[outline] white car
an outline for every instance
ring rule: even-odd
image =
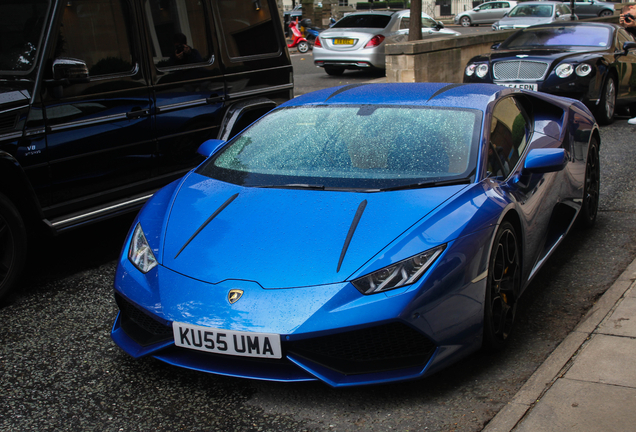
[[[562,2],[550,1],[531,1],[520,3],[511,10],[509,14],[492,25],[492,30],[505,30],[525,28],[534,25],[551,23],[554,22],[578,20],[577,16],[572,14],[570,7]]]
[[[332,27],[320,33],[315,42],[313,52],[314,64],[319,67],[323,67],[328,75],[340,75],[347,69],[385,69],[385,45],[408,40],[410,17],[410,10],[399,11],[374,11],[354,13],[346,16],[340,20]],[[444,36],[450,37],[459,36],[458,32],[444,28],[443,24],[426,14],[422,14],[422,33],[423,39]]]
[[[510,12],[511,9],[517,5],[517,1],[491,1],[480,5],[471,10],[459,13],[454,17],[454,24],[460,24],[465,27],[482,24],[491,24],[504,17],[505,14]]]

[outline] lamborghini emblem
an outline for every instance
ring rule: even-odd
[[[229,291],[228,296],[228,300],[230,304],[234,304],[236,302],[241,298],[243,294],[243,290],[237,289],[233,289]]]

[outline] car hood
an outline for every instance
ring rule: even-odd
[[[13,83],[9,83],[0,81],[0,109],[4,109],[13,108],[29,104],[30,95],[27,89],[17,86]]]
[[[164,234],[162,254],[160,260],[165,267],[192,278],[214,284],[233,279],[257,282],[264,288],[288,288],[319,285],[343,282],[414,224],[466,186],[462,185],[404,191],[369,193],[257,188],[247,188],[221,182],[193,173],[186,178],[174,199]],[[357,212],[363,212],[356,228],[351,227]],[[350,231],[354,232],[349,245],[345,246]],[[205,222],[217,212],[216,216],[205,226]]]

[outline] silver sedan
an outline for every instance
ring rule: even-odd
[[[539,24],[546,24],[554,22],[577,20],[577,16],[572,14],[570,7],[562,2],[552,1],[531,1],[521,3],[514,7],[507,16],[492,25],[492,30],[499,30],[520,29]]]
[[[407,41],[410,21],[410,10],[400,11],[375,11],[354,13],[346,16],[339,21],[330,29],[321,32],[315,42],[313,54],[315,66],[324,68],[329,75],[341,75],[345,69],[385,69],[385,44]],[[450,37],[459,36],[458,32],[444,28],[443,24],[425,14],[421,14],[423,39],[444,36]]]

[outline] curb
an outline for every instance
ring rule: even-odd
[[[557,347],[514,396],[510,402],[502,408],[481,432],[511,432],[531,410],[541,397],[550,389],[557,379],[563,376],[572,364],[572,360],[589,339],[591,335],[606,317],[609,313],[613,311],[636,279],[636,260],[634,260],[586,314],[575,328]]]

